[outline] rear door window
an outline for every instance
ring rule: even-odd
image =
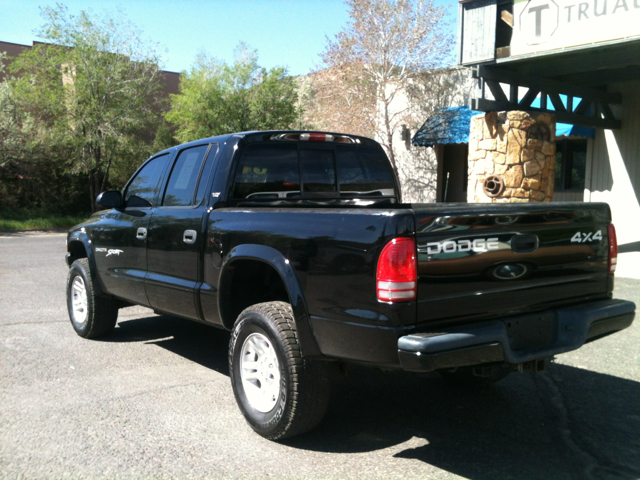
[[[196,186],[200,177],[204,161],[209,145],[202,145],[181,151],[173,166],[167,186],[162,205],[165,206],[190,206],[194,204],[196,190]]]

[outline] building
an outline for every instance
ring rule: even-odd
[[[611,206],[621,251],[639,251],[640,244],[640,0],[459,0],[459,41],[458,64],[475,69],[480,88],[470,107],[481,112],[504,111],[551,112],[558,122],[594,129],[592,134],[568,135],[556,144],[556,190],[553,200],[604,201]]]
[[[161,81],[163,88],[163,94],[168,97],[171,94],[179,94],[180,73],[161,70]],[[35,41],[30,45],[17,44],[8,42],[0,41],[0,52],[6,52],[7,56],[7,60],[5,60],[5,68],[9,63],[11,57],[16,57],[22,53],[31,49],[36,45],[44,43]],[[6,73],[0,72],[0,82],[4,80]]]

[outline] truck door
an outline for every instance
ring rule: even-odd
[[[143,305],[148,305],[144,282],[147,265],[146,248],[148,224],[159,195],[159,189],[165,169],[172,154],[163,154],[149,160],[139,169],[129,182],[124,192],[125,209],[121,211],[115,210],[108,214],[110,221],[95,229],[95,235],[93,241],[97,269],[107,291],[116,296]]]
[[[202,276],[202,255],[204,247],[204,230],[203,223],[207,208],[207,199],[205,193],[218,146],[206,144],[180,150],[173,164],[159,207],[155,209],[150,222],[147,243],[147,271],[145,281],[147,294],[151,307],[159,311],[177,314],[194,319],[199,319],[199,310],[195,293]]]

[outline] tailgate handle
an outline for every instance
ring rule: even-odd
[[[513,252],[520,253],[525,253],[532,252],[538,249],[539,245],[539,238],[535,235],[515,235],[511,240],[511,248]]]

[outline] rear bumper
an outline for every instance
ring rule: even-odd
[[[633,321],[635,314],[635,303],[622,300],[604,300],[577,306],[528,315],[518,316],[460,327],[441,332],[419,333],[403,336],[398,339],[398,356],[403,370],[425,372],[442,369],[496,362],[518,364],[578,349],[584,344],[628,327]]]

